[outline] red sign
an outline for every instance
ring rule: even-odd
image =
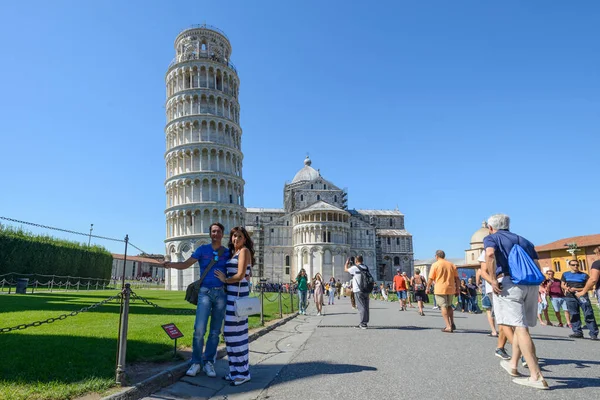
[[[162,325],[161,326],[165,331],[170,338],[172,339],[176,339],[184,336],[174,323]]]

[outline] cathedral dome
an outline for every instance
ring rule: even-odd
[[[484,220],[481,227],[472,235],[470,243],[471,245],[478,244],[482,244],[485,237],[489,235],[488,226],[487,228],[487,224]]]
[[[292,181],[294,183],[304,181],[311,181],[319,177],[320,175],[318,171],[311,167],[312,160],[307,156],[304,162],[304,167],[297,172]]]

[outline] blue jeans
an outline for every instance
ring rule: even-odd
[[[583,334],[581,323],[580,309],[583,311],[586,324],[589,330],[590,337],[598,336],[599,331],[598,328],[590,301],[589,296],[586,294],[579,299],[579,300],[573,297],[564,297],[571,319],[572,329],[575,334]]]
[[[224,287],[214,288],[209,288],[201,287],[199,294],[194,327],[192,357],[191,364],[203,364],[208,361],[214,363],[216,360],[217,347],[219,343],[219,337],[222,327],[224,319],[226,307],[226,295]],[[209,316],[210,316],[210,328],[204,351],[204,356],[202,356],[202,352],[204,345],[204,337],[207,328]]]
[[[298,290],[299,304],[300,311],[302,312],[306,311],[307,299],[307,290]]]
[[[478,304],[478,297],[477,295],[469,298],[470,302],[470,311],[476,313],[480,312],[480,310]]]

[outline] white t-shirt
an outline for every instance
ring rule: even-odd
[[[483,281],[485,286],[485,294],[489,294],[493,292],[493,288],[492,287],[486,280],[482,278]],[[478,259],[479,262],[485,262],[485,250],[483,250],[480,255]]]
[[[353,275],[352,282],[352,289],[354,293],[360,292],[360,283],[362,278],[362,274],[360,273],[360,269],[357,265],[353,266],[348,269],[348,273],[349,273]],[[363,265],[364,268],[368,268],[367,266]]]

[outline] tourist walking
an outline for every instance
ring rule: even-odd
[[[405,279],[402,275],[401,271],[398,267],[396,274],[393,279],[393,291],[395,291],[400,305],[400,311],[406,311],[407,288]]]
[[[555,271],[549,270],[545,272],[547,278],[545,282],[546,291],[550,298],[552,306],[554,310],[557,319],[559,328],[564,326],[562,320],[560,311],[563,310],[565,317],[565,324],[571,329],[570,316],[566,304],[564,297],[564,293],[561,285],[561,281],[554,278]]]
[[[336,292],[336,281],[334,277],[331,277],[329,283],[329,290],[328,294],[329,296],[328,305],[334,305],[335,296]]]
[[[546,280],[540,284],[538,290],[538,319],[541,325],[546,325],[553,326],[549,319],[548,310],[547,295],[546,284]],[[544,315],[545,321],[542,320],[542,314]]]
[[[324,289],[324,285],[322,277],[320,273],[317,273],[313,280],[312,285],[314,292],[314,297],[315,305],[317,309],[317,315],[320,316],[322,312],[323,302]]]
[[[336,285],[337,296],[338,300],[340,299],[341,295],[342,288],[342,284],[340,280],[341,279],[338,279]]]
[[[420,274],[420,269],[415,269],[415,275],[411,279],[411,285],[414,289],[415,296],[418,306],[419,313],[421,316],[425,316],[423,309],[423,303],[426,296],[425,290],[426,288],[426,280]]]
[[[382,296],[382,300],[386,302],[388,301],[388,295],[387,290],[383,282],[380,285],[380,291]]]
[[[451,307],[454,295],[458,295],[460,286],[457,269],[455,265],[445,259],[445,252],[442,250],[437,250],[435,255],[436,261],[432,264],[427,286],[426,293],[429,294],[432,283],[435,283],[435,293],[437,304],[440,308],[446,325],[442,332],[447,333],[452,333],[456,328],[454,321],[454,311]]]
[[[473,278],[468,278],[467,284],[467,288],[469,293],[469,312],[474,313],[479,313],[482,311],[479,309],[478,300],[478,292],[477,294],[478,289],[477,285],[474,283]]]
[[[469,311],[469,304],[470,302],[469,297],[469,293],[465,280],[461,280],[460,283],[459,298],[459,302],[461,306],[461,312],[463,313],[467,311]]]
[[[356,265],[351,266],[351,258],[348,259],[345,264],[345,272],[352,274],[352,288],[358,308],[360,317],[360,322],[357,328],[363,329],[367,329],[369,321],[369,302],[370,290],[363,292],[361,289],[361,282],[365,277],[366,273],[368,273],[368,267],[363,264],[363,259],[362,255],[356,256]]]
[[[483,250],[478,259],[480,263],[480,269],[476,272],[483,282],[485,294],[484,298],[482,298],[482,306],[486,311],[491,330],[490,336],[498,338],[494,355],[504,360],[510,360],[510,355],[506,352],[505,348],[507,341],[512,342],[513,334],[512,328],[505,326],[500,326],[496,330],[495,323],[495,319],[493,311],[493,298],[494,294],[492,286],[489,282],[494,278],[489,273],[485,261],[485,250]]]
[[[514,334],[512,339],[513,353],[510,361],[502,360],[500,365],[512,376],[519,376],[518,369],[518,362],[522,352],[531,374],[529,378],[514,378],[512,382],[539,389],[548,389],[548,384],[542,376],[535,350],[534,344],[530,335],[529,328],[535,326],[537,322],[537,307],[538,285],[513,284],[511,277],[511,266],[508,260],[514,246],[518,244],[525,254],[517,253],[523,258],[527,256],[536,263],[539,269],[538,257],[533,244],[526,239],[509,231],[510,219],[508,215],[502,214],[494,214],[488,220],[489,235],[484,238],[484,246],[486,254],[486,268],[491,279],[490,283],[494,291],[493,306],[498,324],[514,329]],[[513,265],[512,268],[518,268],[520,265]],[[495,264],[496,270],[492,270]]]
[[[299,300],[299,310],[300,308],[299,314],[303,315],[306,314],[307,301],[308,287],[308,277],[304,268],[302,268],[294,281],[297,283],[297,288]]]
[[[568,336],[572,338],[583,338],[583,333],[582,328],[580,310],[584,315],[584,319],[589,331],[590,338],[593,340],[598,340],[598,327],[588,293],[584,292],[589,276],[585,273],[579,270],[579,260],[570,260],[568,264],[571,271],[564,272],[561,277],[562,287],[566,294],[565,297],[566,304],[570,315],[573,334]]]
[[[414,292],[413,288],[411,284],[411,280],[408,276],[406,272],[402,272],[402,276],[404,279],[406,286],[406,295],[407,293],[406,299],[406,303],[405,301],[406,306],[411,307],[409,308],[414,308],[412,302],[414,299]]]
[[[235,302],[237,298],[249,297],[249,279],[251,275],[251,268],[254,258],[253,242],[245,228],[241,227],[235,227],[231,230],[228,246],[232,257],[226,264],[226,274],[216,270],[215,274],[220,281],[226,284],[227,300],[224,328],[224,335],[229,365],[229,374],[223,378],[231,383],[234,387],[249,381],[251,377],[249,369],[248,317],[236,317]]]
[[[230,256],[230,251],[221,245],[225,226],[219,223],[213,223],[210,227],[211,244],[201,245],[185,262],[164,262],[164,268],[172,268],[180,270],[186,269],[198,262],[200,269],[200,288],[198,294],[196,316],[194,324],[194,332],[192,342],[192,355],[191,364],[185,375],[194,376],[202,369],[208,377],[216,377],[214,366],[216,359],[219,337],[223,323],[226,307],[226,295],[224,285],[215,274],[217,270],[224,274],[226,270],[226,263]],[[208,322],[210,316],[210,327],[203,354],[204,340]]]

